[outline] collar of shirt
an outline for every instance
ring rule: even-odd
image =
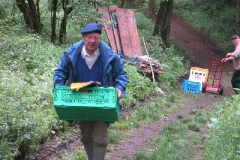
[[[97,56],[98,58],[99,52],[99,48],[95,51],[93,55],[90,56],[86,51],[85,45],[84,44],[81,54],[84,59],[88,61],[93,61],[91,60],[96,59]]]
[[[238,44],[236,44],[235,48],[239,46],[240,44],[239,42]]]

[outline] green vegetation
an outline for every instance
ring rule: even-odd
[[[155,145],[150,148],[144,148],[137,153],[134,158],[134,160],[138,160],[142,159],[146,160],[150,160],[157,159],[155,160],[166,159],[194,159],[194,154],[198,146],[202,145],[202,137],[199,136],[195,133],[199,131],[198,128],[205,125],[210,118],[207,114],[202,111],[198,110],[194,119],[187,119],[181,120],[177,123],[173,124],[170,124],[163,129],[159,135],[154,141]],[[200,119],[206,119],[206,121],[198,120]],[[196,131],[196,126],[198,126]]]
[[[221,104],[215,107],[217,111],[211,119],[211,123],[208,124],[208,125],[210,129],[211,133],[207,138],[207,142],[203,158],[204,160],[217,159],[240,159],[240,153],[239,155],[240,148],[239,144],[240,136],[240,104],[239,106],[240,99],[238,95],[237,97],[233,97],[221,103]]]
[[[234,1],[230,2],[229,0],[214,1],[194,0],[176,0],[178,1],[174,1],[174,13],[185,20],[192,26],[197,30],[204,34],[205,36],[210,38],[213,42],[214,41],[219,48],[226,52],[232,49],[232,46],[230,42],[230,37],[236,34],[235,24],[236,16],[235,17],[236,11],[236,6]]]
[[[61,46],[53,45],[48,42],[50,38],[47,32],[50,25],[46,4],[42,4],[43,10],[47,13],[44,21],[45,27],[45,31],[42,37],[30,33],[26,30],[23,18],[19,12],[12,5],[13,0],[8,2],[0,0],[0,6],[1,10],[0,17],[0,76],[1,80],[0,87],[0,159],[11,159],[23,157],[27,154],[34,151],[39,144],[47,142],[47,137],[52,136],[57,137],[60,141],[65,138],[75,136],[76,132],[74,129],[77,126],[72,126],[73,132],[65,132],[70,129],[67,122],[59,120],[52,104],[52,80],[54,69],[57,65],[62,53],[73,41],[77,41],[80,28],[89,21],[95,20],[94,17],[98,17],[96,8],[87,4],[78,5],[85,9],[71,17],[68,22],[68,29],[69,33],[66,46]],[[129,74],[128,96],[123,98],[123,103],[126,110],[133,111],[126,115],[125,120],[120,120],[112,125],[109,132],[111,143],[120,143],[120,138],[127,138],[131,137],[126,130],[133,130],[145,123],[150,124],[163,118],[170,113],[177,112],[179,108],[184,107],[188,102],[193,100],[200,96],[189,93],[184,93],[180,88],[178,81],[178,77],[188,72],[189,65],[181,56],[179,50],[175,47],[166,48],[162,43],[160,38],[151,36],[153,31],[153,22],[142,13],[140,9],[136,9],[135,14],[138,26],[139,36],[145,38],[150,56],[160,61],[164,69],[165,73],[156,77],[156,83],[151,82],[149,78],[139,73],[134,66],[126,63],[125,68]],[[155,140],[156,147],[142,149],[136,154],[135,159],[194,159],[194,152],[198,146],[204,146],[203,159],[239,159],[239,96],[227,97],[221,104],[215,106],[214,112],[193,111],[195,115],[193,119],[182,119],[182,115],[178,115],[180,122],[166,126]],[[175,1],[174,8],[174,13],[185,19],[194,27],[205,34],[218,43],[217,44],[224,49],[228,49],[229,45],[229,37],[233,35],[235,31],[231,26],[234,20],[234,8],[230,5],[225,5],[219,10],[217,6],[227,1],[222,1],[216,2],[214,7],[206,2],[200,1],[194,1],[181,0]],[[72,154],[68,153],[64,153],[62,159],[84,159],[86,156],[83,148],[76,148]],[[199,137],[198,132],[208,124],[210,128],[210,134],[205,137]],[[164,90],[167,94],[159,94],[154,88],[159,87]],[[107,5],[112,4],[99,1],[100,5]],[[116,149],[110,145],[108,149],[109,152]],[[103,37],[106,42],[107,40],[105,33]],[[157,97],[152,100],[151,96]],[[144,100],[144,104],[140,103]]]

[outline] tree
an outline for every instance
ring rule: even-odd
[[[33,32],[39,34],[40,36],[42,32],[43,24],[41,22],[39,6],[39,0],[35,1],[37,2],[35,4],[33,0],[27,0],[27,4],[25,0],[16,0],[16,3],[19,9],[23,14],[25,22],[28,28],[33,31]]]
[[[165,1],[161,2],[160,7],[158,11],[156,20],[154,29],[153,36],[159,35],[162,39],[163,43],[167,46],[169,46],[169,42],[170,28],[171,18],[172,16],[173,0],[167,0],[169,1]]]
[[[61,44],[65,44],[66,42],[66,37],[67,33],[66,29],[67,23],[67,18],[72,11],[73,10],[73,6],[71,4],[69,7],[69,0],[61,0],[60,2],[57,0],[52,0],[51,5],[51,37],[51,41],[54,45],[55,44],[56,38],[56,28],[57,18],[56,13],[57,15],[58,8],[61,4],[62,8],[63,12],[64,10],[64,14],[63,16],[60,24],[59,37],[59,43]]]
[[[64,12],[64,15],[61,21],[59,35],[59,40],[60,44],[65,44],[66,42],[66,33],[67,19],[68,15],[72,12],[73,8],[73,6],[68,6],[69,4],[69,0],[62,0],[62,8]]]
[[[51,41],[54,45],[55,44],[56,38],[56,23],[57,19],[56,15],[58,6],[58,0],[52,0],[51,7]]]

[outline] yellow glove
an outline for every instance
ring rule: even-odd
[[[96,86],[101,85],[101,83],[96,81],[91,81],[89,82],[83,82],[75,83],[71,83],[70,89],[73,90],[77,91],[82,88],[89,87],[87,86],[92,87]]]

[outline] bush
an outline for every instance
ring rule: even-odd
[[[28,152],[36,148],[36,145],[39,144],[43,137],[52,133],[54,128],[61,129],[61,125],[57,127],[58,122],[56,113],[52,105],[52,83],[53,69],[55,64],[54,60],[54,52],[59,51],[55,47],[49,44],[44,44],[39,37],[29,35],[28,36],[16,37],[14,39],[8,38],[8,43],[4,44],[3,51],[0,58],[1,68],[0,73],[1,79],[0,88],[2,92],[0,98],[1,103],[0,120],[0,138],[3,145],[1,148],[5,148],[0,155],[2,157],[15,157],[21,154],[23,155]],[[49,52],[53,54],[48,54]]]

